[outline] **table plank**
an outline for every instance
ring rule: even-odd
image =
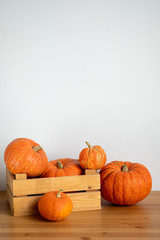
[[[48,239],[46,240],[55,239],[88,240],[103,239],[116,240],[120,239],[135,240],[135,239],[156,240],[160,239],[160,191],[152,191],[147,198],[133,206],[116,206],[111,204],[106,201],[102,200],[102,209],[94,211],[76,212],[71,213],[67,218],[59,222],[50,222],[43,219],[40,215],[20,217],[13,217],[10,211],[6,198],[6,192],[0,192],[0,238],[5,240],[16,239],[20,240],[23,239],[37,240]]]

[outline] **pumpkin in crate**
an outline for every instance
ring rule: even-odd
[[[68,196],[64,193],[61,192],[63,191],[62,189],[58,192],[49,192],[43,195],[38,202],[38,209],[41,216],[48,220],[53,221],[58,221],[62,220],[68,216],[72,211],[73,207],[72,201],[69,196]]]
[[[152,186],[152,180],[151,175],[147,168],[143,165],[138,163],[125,162],[121,161],[114,161],[110,163],[109,163],[102,168],[100,172],[101,182],[101,194],[104,199],[114,204],[121,205],[132,205],[142,200],[150,193]]]
[[[6,165],[8,169],[12,174],[25,173],[26,173],[28,177],[36,177],[41,175],[44,170],[45,170],[48,164],[48,159],[45,152],[39,144],[30,139],[24,138],[18,138],[14,140],[6,147],[4,154],[4,160]]]
[[[78,160],[73,159],[69,158],[63,158],[65,159],[60,159],[49,161],[47,168],[44,171],[41,176],[42,177],[54,177],[71,176],[79,175],[83,174],[83,171],[79,164]]]
[[[105,152],[100,146],[96,145],[92,147],[87,141],[86,143],[88,147],[83,149],[80,153],[79,158],[79,162],[82,168],[85,169],[101,169],[105,164],[107,160],[107,157]]]

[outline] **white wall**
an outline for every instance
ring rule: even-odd
[[[160,1],[156,0],[76,0],[40,0],[0,0],[0,124],[0,189],[5,189],[5,168],[3,157],[5,147],[14,139],[18,137],[28,137],[42,145],[48,156],[49,160],[66,157],[78,158],[79,153],[85,145],[87,139],[92,145],[99,144],[106,150],[108,157],[108,162],[115,160],[126,160],[143,163],[150,171],[153,179],[153,190],[160,190],[160,93]]]

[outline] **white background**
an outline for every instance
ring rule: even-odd
[[[98,144],[106,150],[109,162],[116,160],[130,161],[142,163],[150,170],[153,181],[153,190],[160,190],[160,176],[159,172],[160,164],[160,1],[156,0],[76,0],[0,0],[0,141],[0,189],[6,189],[4,155],[5,147],[14,139],[20,137],[30,138],[42,145],[47,154],[49,160],[66,157],[78,158],[80,152],[85,146],[86,139],[93,145]]]

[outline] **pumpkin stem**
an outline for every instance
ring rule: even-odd
[[[61,189],[56,195],[56,197],[61,198],[61,194],[59,193],[63,192],[63,189]]]
[[[127,165],[123,165],[121,168],[121,171],[124,172],[128,172],[129,171]]]
[[[63,168],[63,164],[59,161],[57,161],[57,168],[62,169]]]
[[[91,144],[86,141],[85,143],[87,144],[89,149],[93,148],[92,147]]]
[[[43,148],[39,145],[35,146],[32,146],[33,150],[36,152],[42,149]]]

